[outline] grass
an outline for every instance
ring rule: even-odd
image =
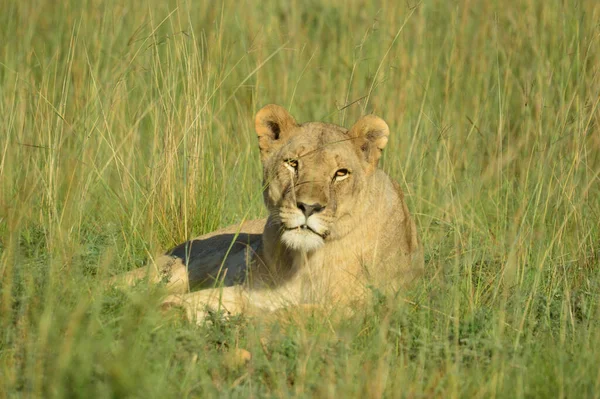
[[[600,393],[600,115],[600,5],[595,1],[392,1],[218,2],[47,0],[24,2],[7,0],[0,12],[0,397],[197,397],[302,396],[335,397],[598,397]],[[260,190],[261,171],[253,125],[253,114],[267,102],[287,106],[299,121],[322,120],[350,126],[362,113],[375,112],[386,120],[393,131],[381,166],[402,184],[425,245],[426,278],[391,302],[384,299],[351,319],[334,323],[308,316],[277,326],[237,317],[198,327],[159,310],[162,288],[111,289],[102,283],[108,276],[143,265],[153,256],[186,239],[243,219],[264,216]],[[253,353],[249,363],[240,367],[229,360],[238,347]]]

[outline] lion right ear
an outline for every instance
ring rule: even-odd
[[[349,131],[349,135],[353,138],[356,148],[362,155],[367,163],[369,171],[375,169],[378,162],[387,143],[390,132],[387,123],[382,119],[374,115],[366,115],[359,119]]]
[[[282,142],[291,136],[292,132],[298,125],[294,118],[282,107],[274,104],[270,104],[259,110],[255,118],[255,128],[259,141],[259,147],[261,152],[261,156],[264,160],[270,154],[272,150],[280,146]]]

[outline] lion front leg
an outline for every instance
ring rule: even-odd
[[[244,294],[242,287],[236,286],[234,287],[228,287],[202,290],[185,294],[179,294],[169,295],[163,302],[163,308],[178,307],[184,309],[187,317],[189,321],[200,323],[205,319],[209,311],[223,311],[230,315],[243,313],[247,307],[248,303],[247,297]]]
[[[172,307],[176,307],[184,309],[188,320],[199,324],[203,322],[211,311],[223,311],[228,315],[235,315],[242,314],[251,315],[260,314],[273,311],[287,306],[292,303],[279,293],[275,291],[265,290],[249,290],[243,286],[226,287],[202,290],[182,295],[169,295],[163,302],[163,309],[167,309]]]
[[[109,279],[109,284],[119,286],[132,286],[144,280],[151,284],[156,284],[160,282],[164,282],[169,293],[176,294],[183,294],[189,292],[189,279],[187,267],[182,263],[180,259],[165,255],[158,257],[158,258],[147,266],[138,268],[128,272],[114,276]]]

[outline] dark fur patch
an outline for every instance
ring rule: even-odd
[[[268,127],[271,131],[273,134],[273,138],[274,140],[278,140],[280,136],[280,125],[273,121],[268,121],[267,123]]]

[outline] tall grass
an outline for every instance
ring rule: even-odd
[[[51,397],[313,396],[326,397],[600,397],[600,30],[600,5],[595,1],[363,1],[245,2],[181,1],[6,1],[0,7],[0,396]],[[162,288],[137,287],[124,291],[106,288],[105,277],[143,265],[158,253],[186,239],[240,220],[264,215],[260,190],[261,173],[252,115],[267,102],[285,105],[300,121],[321,120],[350,126],[360,115],[372,111],[386,119],[393,132],[381,166],[402,184],[425,246],[427,275],[414,288],[340,323],[308,317],[275,327],[240,318],[198,327],[159,311]],[[230,359],[236,348],[246,348],[253,356],[248,365],[234,365]]]

